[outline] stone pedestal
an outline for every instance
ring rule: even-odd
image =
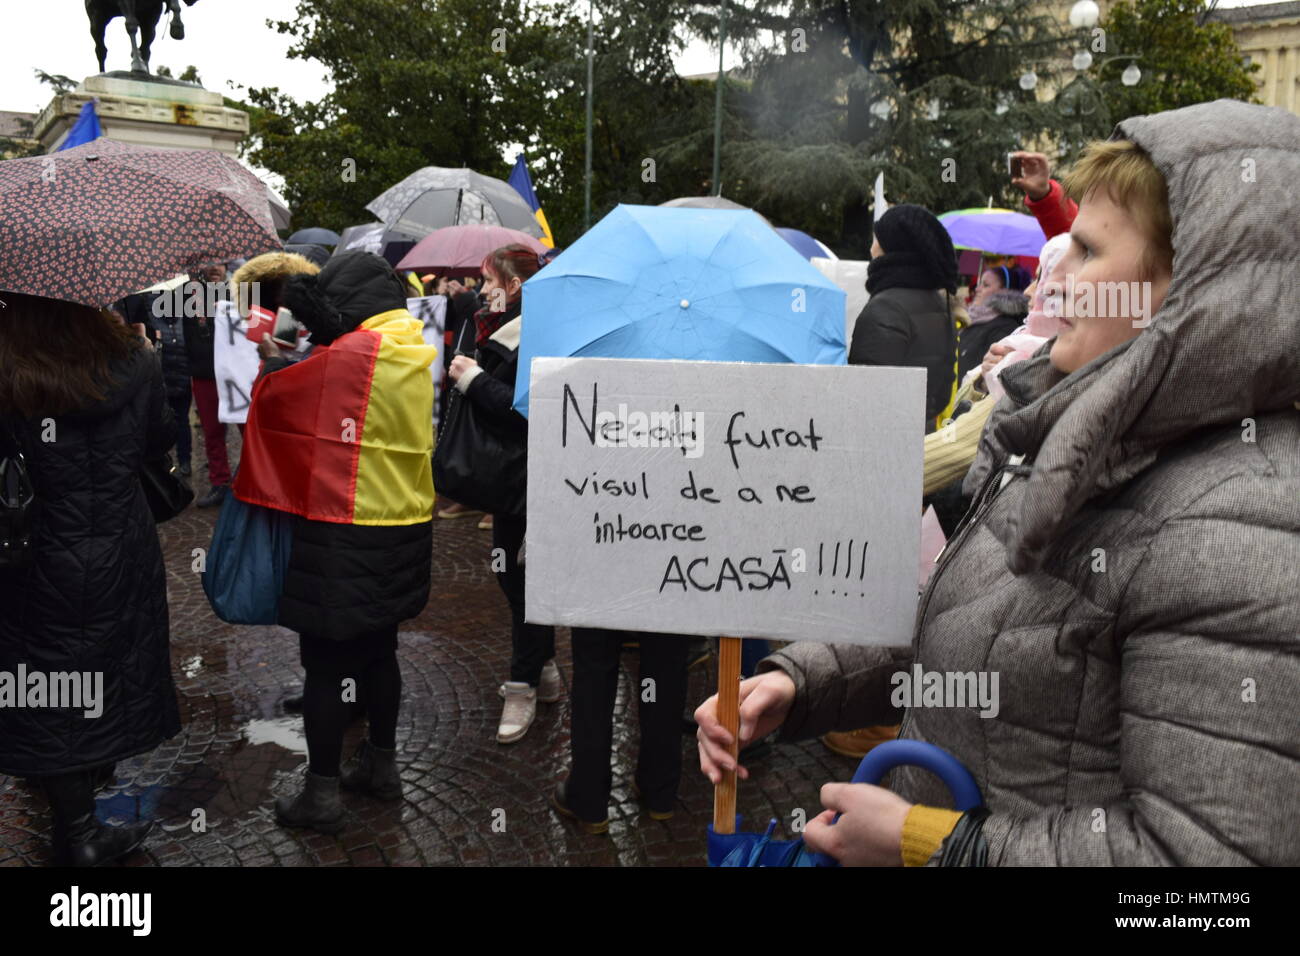
[[[145,146],[193,149],[215,149],[234,156],[240,142],[250,129],[247,113],[224,106],[222,96],[194,84],[143,74],[117,72],[87,77],[75,91],[55,96],[35,121],[34,134],[49,153],[63,142],[86,102],[98,100],[96,110],[105,138]]]

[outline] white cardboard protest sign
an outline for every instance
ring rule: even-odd
[[[233,303],[224,300],[217,303],[214,319],[214,368],[219,400],[219,420],[224,423],[246,423],[252,391],[260,366],[260,359],[256,344],[245,336],[246,322],[239,315]],[[407,309],[423,324],[422,335],[427,343],[436,345],[441,355],[446,300],[443,296],[408,298]],[[436,385],[442,380],[442,366],[437,362],[430,368]]]
[[[923,369],[538,357],[531,367],[529,435],[526,619],[530,622],[702,635],[889,645],[909,643],[916,605],[921,515],[925,373]]]
[[[245,323],[232,302],[223,300],[218,303],[213,317],[214,329],[214,369],[219,401],[219,421],[226,423],[246,423],[252,390],[260,364],[257,346],[245,336]]]

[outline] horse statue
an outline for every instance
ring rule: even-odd
[[[123,17],[132,48],[132,72],[149,73],[150,46],[155,36],[157,25],[162,16],[164,8],[171,12],[170,35],[180,41],[185,35],[179,0],[84,0],[95,44],[100,72],[104,72],[107,53],[104,37],[107,23],[118,16]],[[185,0],[186,5],[191,6],[198,0]],[[139,43],[136,38],[138,30],[140,37]]]

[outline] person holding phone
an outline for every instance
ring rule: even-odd
[[[1016,151],[1008,154],[1008,171],[1012,184],[1025,193],[1025,205],[1038,221],[1047,239],[1069,232],[1072,223],[1078,212],[1078,207],[1074,200],[1065,195],[1060,183],[1050,177],[1050,162],[1045,154],[1028,151]]]

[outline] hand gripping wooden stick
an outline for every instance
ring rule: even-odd
[[[741,638],[721,637],[720,641],[718,671],[718,718],[723,727],[727,729],[734,739],[729,750],[733,760],[738,756],[739,717],[739,684],[741,672]],[[719,834],[732,834],[735,828],[737,785],[736,771],[724,769],[715,790],[714,811],[714,833]]]

